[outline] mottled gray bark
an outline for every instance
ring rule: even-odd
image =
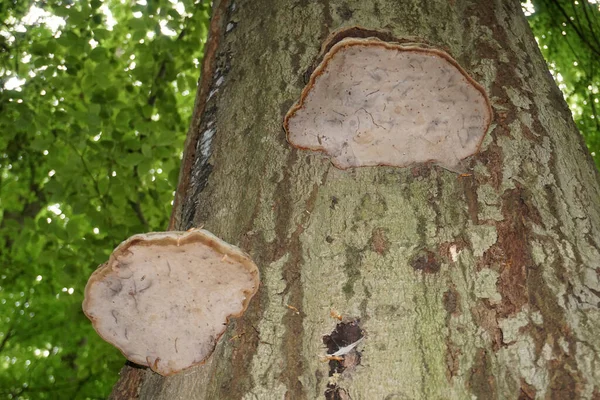
[[[235,1],[217,1],[200,94],[187,148],[172,227],[182,229],[200,225],[249,252],[261,270],[261,287],[244,317],[232,323],[209,362],[167,379],[145,370],[139,394],[144,399],[305,399],[331,398],[372,399],[591,399],[600,397],[600,243],[600,187],[597,173],[561,95],[550,76],[517,1],[409,0]],[[470,174],[462,175],[430,165],[419,165],[407,168],[374,167],[339,171],[324,155],[291,149],[281,126],[285,113],[298,97],[323,41],[334,30],[357,25],[388,32],[397,38],[418,37],[450,53],[466,71],[486,89],[495,115],[479,154],[467,160]],[[332,332],[339,321],[331,316],[332,309],[348,321],[357,319],[365,338],[357,348],[363,357],[338,375],[329,377],[332,364],[321,360],[326,352],[322,337]]]

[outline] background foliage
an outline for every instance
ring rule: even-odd
[[[208,2],[185,0],[56,0],[36,1],[13,0],[0,3],[0,99],[0,398],[66,398],[106,398],[124,361],[120,353],[99,339],[80,310],[86,279],[118,243],[134,233],[166,229],[179,167],[183,142],[190,120],[209,15]]]
[[[90,273],[103,262],[118,243],[134,233],[166,229],[176,183],[184,137],[190,120],[209,14],[208,2],[199,0],[5,0],[0,2],[0,398],[20,398],[101,399],[107,396],[125,359],[117,351],[99,339],[80,310],[84,286]],[[523,5],[553,75],[561,87],[592,153],[600,154],[598,102],[600,39],[598,5],[588,1],[536,0]]]
[[[524,3],[523,8],[552,74],[563,93],[579,129],[583,135],[597,167],[600,169],[600,95],[600,16],[598,0],[529,0]]]

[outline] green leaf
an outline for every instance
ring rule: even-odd
[[[178,140],[178,137],[176,133],[172,132],[164,131],[160,131],[154,139],[154,144],[158,146],[167,146],[172,144]]]
[[[32,55],[37,55],[44,56],[48,54],[46,43],[38,42],[34,42],[29,50]]]
[[[142,113],[144,117],[144,118],[149,119],[152,115],[154,109],[153,106],[147,104],[142,107]]]
[[[93,34],[94,38],[99,42],[103,42],[102,41],[111,37],[111,33],[108,29],[97,28],[93,30]]]
[[[152,157],[152,146],[146,143],[144,145],[143,143],[141,147],[142,153],[145,157],[150,158]]]
[[[128,21],[128,27],[129,27],[131,31],[137,31],[144,32],[145,35],[146,29],[146,24],[144,19],[142,18],[133,18]]]
[[[73,10],[75,9],[71,8],[72,11],[69,13],[68,18],[68,22],[71,24],[76,25],[80,25],[86,22],[88,15],[85,13],[81,11]]]
[[[108,59],[108,50],[102,46],[98,46],[92,50],[89,55],[89,58],[94,61],[98,63],[100,63]],[[104,71],[106,72],[106,68]]]
[[[68,235],[69,238],[74,239],[72,238],[77,238],[82,234],[81,223],[78,218],[74,218],[70,219],[66,226],[66,231]]]
[[[131,167],[139,164],[144,158],[144,156],[140,153],[134,152],[136,153],[130,153],[120,160],[118,160],[121,165]]]
[[[107,194],[110,182],[109,178],[106,176],[107,177],[102,177],[98,179],[98,190],[101,195],[103,195]]]
[[[176,187],[178,182],[179,171],[178,169],[174,169],[170,171],[168,175],[168,179],[172,187]]]

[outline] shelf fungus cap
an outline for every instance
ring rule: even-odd
[[[325,152],[337,168],[384,165],[402,167],[417,163],[433,162],[453,171],[461,160],[477,152],[491,121],[492,113],[488,99],[483,88],[469,76],[450,55],[432,47],[389,42],[372,37],[368,38],[344,38],[330,48],[312,74],[298,101],[285,116],[284,125],[289,143],[298,148]]]
[[[204,229],[185,232],[163,232],[135,235],[120,244],[112,253],[107,263],[103,264],[92,274],[85,288],[84,311],[101,337],[118,348],[126,358],[135,363],[148,366],[160,375],[171,375],[193,365],[204,362],[211,354],[219,338],[225,331],[229,318],[241,316],[259,287],[259,270],[249,257],[238,248],[223,241]]]

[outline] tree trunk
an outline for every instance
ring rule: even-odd
[[[563,99],[546,68],[518,1],[416,0],[215,1],[201,84],[186,148],[171,226],[179,231],[200,225],[248,252],[261,270],[261,287],[243,318],[233,321],[210,359],[204,364],[168,378],[127,366],[112,396],[165,399],[600,399],[600,184],[593,163]],[[282,128],[283,117],[299,96],[322,43],[333,30],[353,26],[385,31],[398,38],[416,37],[451,54],[466,72],[483,86],[492,104],[493,120],[479,153],[467,160],[470,173],[461,175],[432,165],[336,169],[324,154],[292,149]],[[324,360],[327,344],[348,345],[352,335],[363,340],[342,360]]]

